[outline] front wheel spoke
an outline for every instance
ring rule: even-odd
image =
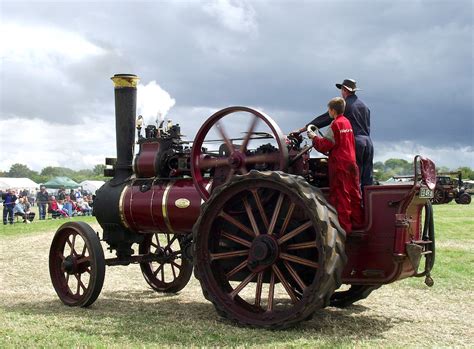
[[[271,266],[275,274],[280,281],[284,287],[287,293],[290,297],[291,301],[295,304],[298,300],[293,290],[286,280],[281,272],[278,267],[275,264]]]
[[[211,261],[215,260],[232,258],[237,257],[246,256],[249,254],[249,250],[240,250],[236,251],[227,252],[217,253],[210,253]]]
[[[305,223],[296,228],[292,231],[289,233],[284,235],[278,239],[278,244],[281,244],[291,239],[307,229],[313,226],[313,225],[312,221],[309,221]]]
[[[171,265],[172,275],[173,273],[173,278],[175,279],[177,278],[175,268],[173,264],[169,264]]]
[[[290,263],[285,260],[283,262],[285,266],[293,278],[298,284],[302,290],[303,293],[305,289],[307,287],[303,281],[301,279],[297,273],[290,264]]]
[[[221,211],[220,216],[228,222],[232,224],[247,234],[253,238],[255,237],[255,233],[246,226],[241,223],[231,216],[223,211]]]
[[[81,279],[81,274],[74,274],[77,280],[77,289],[76,294],[79,295],[80,295],[80,286],[81,282],[80,277]]]
[[[276,224],[284,198],[284,194],[282,193],[280,193],[278,198],[270,224],[268,231],[269,236],[270,235],[272,234]]]
[[[226,278],[228,279],[230,278],[237,273],[243,269],[247,266],[247,260],[244,260],[243,262],[238,265],[226,274]]]
[[[246,287],[250,282],[255,277],[256,273],[252,273],[244,279],[230,294],[231,298],[235,298],[235,297],[242,289]]]
[[[91,259],[90,257],[86,257],[82,256],[82,258],[78,258],[76,261],[76,262],[78,265],[81,264],[89,262],[90,264]]]
[[[296,256],[285,253],[280,253],[280,258],[289,261],[303,265],[316,269],[319,268],[319,264],[310,260]]]
[[[171,261],[171,265],[177,268],[179,269],[177,270],[181,270],[182,266],[178,264],[174,261]]]
[[[83,250],[82,248],[81,256],[85,256],[85,254],[87,250],[87,246],[84,242]]]
[[[268,297],[267,308],[268,311],[272,311],[273,309],[274,301],[274,297],[275,279],[275,274],[272,270],[270,280]]]
[[[307,242],[299,243],[287,245],[286,248],[288,250],[308,249],[313,248],[317,248],[317,244],[316,241],[311,241]]]
[[[177,236],[175,235],[174,234],[173,238],[169,239],[169,234],[167,234],[167,236],[168,242],[166,247],[164,248],[167,249],[172,250],[171,247],[171,246],[174,242],[175,240],[176,242]]]
[[[265,226],[265,230],[266,228],[268,231],[269,224],[268,219],[263,208],[260,198],[256,189],[252,189],[251,191],[255,201],[261,217]]]
[[[158,273],[162,270],[163,270],[164,264],[160,264],[160,265],[153,273],[154,277],[158,278],[157,277]]]
[[[256,306],[260,306],[261,302],[261,298],[263,283],[263,271],[258,273],[257,280],[256,290],[255,299],[255,304]]]
[[[244,239],[226,232],[222,231],[221,233],[221,237],[223,237],[227,239],[242,245],[250,248],[252,243]]]
[[[242,200],[244,204],[247,215],[251,223],[252,228],[256,236],[260,235],[259,229],[254,216],[252,210],[248,201],[244,196],[242,199]]]

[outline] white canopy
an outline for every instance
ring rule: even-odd
[[[90,180],[86,180],[82,182],[81,181],[80,186],[84,189],[82,190],[86,190],[92,193],[93,194],[95,194],[96,190],[97,190],[105,183],[104,181]]]
[[[12,189],[19,190],[21,189],[34,190],[37,188],[39,188],[39,184],[35,183],[35,182],[28,178],[18,178],[0,177],[0,188],[1,190]]]

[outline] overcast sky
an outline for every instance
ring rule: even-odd
[[[185,134],[193,138],[200,124],[216,110],[231,105],[246,105],[260,108],[273,117],[285,133],[299,127],[324,111],[328,100],[340,93],[333,84],[347,78],[354,78],[363,90],[357,94],[370,107],[376,161],[395,157],[410,160],[418,153],[432,158],[439,165],[453,168],[464,165],[474,167],[473,62],[473,6],[471,0],[423,1],[229,1],[66,1],[1,1],[0,28],[1,81],[0,92],[0,170],[7,171],[12,163],[21,162],[36,170],[49,166],[63,166],[76,169],[92,167],[115,153],[113,88],[109,78],[116,73],[134,73],[157,94],[156,101],[164,111],[170,108],[168,116],[182,125]]]

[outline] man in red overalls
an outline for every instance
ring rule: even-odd
[[[345,102],[343,98],[337,97],[330,100],[328,104],[328,113],[333,120],[328,131],[324,137],[318,137],[314,131],[308,130],[308,137],[312,139],[313,145],[315,149],[322,153],[329,153],[329,159],[328,163],[329,171],[329,182],[330,188],[329,203],[335,207],[338,213],[340,225],[349,234],[352,230],[352,224],[361,225],[362,221],[361,196],[359,182],[359,171],[356,163],[355,148],[355,143],[352,126],[350,122],[343,114],[345,107]]]

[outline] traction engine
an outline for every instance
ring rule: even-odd
[[[435,248],[433,214],[430,202],[436,181],[434,163],[419,156],[414,159],[414,182],[409,184],[368,186],[363,189],[364,224],[348,234],[339,225],[337,213],[328,202],[328,177],[327,158],[310,158],[311,145],[305,145],[302,135],[284,136],[277,124],[267,115],[253,108],[236,106],[219,110],[204,122],[193,141],[185,141],[178,124],[143,125],[142,117],[136,118],[136,99],[138,78],[134,75],[119,74],[112,77],[115,89],[117,158],[106,158],[105,176],[113,177],[96,192],[93,211],[102,229],[101,235],[84,222],[67,222],[55,233],[50,250],[49,265],[52,283],[61,301],[66,305],[86,307],[95,302],[103,286],[106,266],[139,264],[146,282],[157,292],[175,293],[184,288],[194,272],[206,299],[211,301],[220,315],[243,325],[267,328],[284,328],[310,318],[317,310],[327,306],[345,307],[367,296],[382,285],[409,277],[424,277],[428,287],[433,284],[430,273],[434,263]],[[115,257],[105,259],[100,240],[104,241]],[[235,135],[243,126],[248,125],[248,129]],[[135,155],[135,143],[139,149]],[[346,290],[339,289],[344,283]]]

